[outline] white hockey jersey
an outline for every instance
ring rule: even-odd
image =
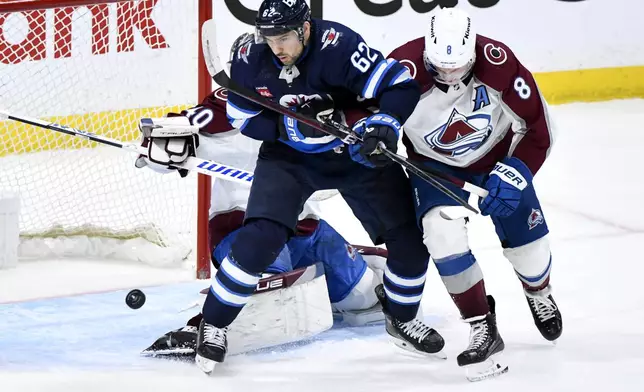
[[[516,58],[510,49],[503,43],[478,35],[476,45],[476,60],[471,75],[458,85],[448,86],[435,82],[425,67],[423,59],[424,37],[411,41],[394,50],[389,56],[407,66],[414,78],[421,84],[422,96],[412,115],[405,123],[403,141],[411,158],[417,160],[434,160],[475,173],[489,172],[496,162],[507,156],[514,156],[522,160],[535,175],[546,158],[553,143],[553,129],[546,102],[540,92],[532,75]]]

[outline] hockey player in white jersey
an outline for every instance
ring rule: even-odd
[[[546,220],[531,181],[547,157],[553,142],[553,130],[547,106],[532,75],[517,59],[511,50],[504,44],[476,33],[475,24],[464,11],[454,8],[436,9],[430,16],[428,29],[425,36],[409,42],[394,50],[389,57],[404,63],[422,87],[421,100],[405,124],[403,140],[410,158],[432,168],[481,186],[489,191],[489,195],[478,202],[482,214],[491,217],[504,250],[504,255],[511,263],[521,283],[536,326],[545,339],[555,341],[562,333],[561,314],[552,296],[550,286],[551,257]],[[493,299],[486,295],[482,272],[468,245],[466,219],[446,220],[439,213],[442,207],[455,205],[453,201],[417,177],[412,176],[418,221],[424,232],[424,240],[445,285],[464,320],[471,325],[470,346],[456,358],[460,366],[488,362],[488,357],[505,349],[496,325]],[[506,367],[494,367],[474,377],[480,378],[506,371]],[[445,184],[467,200],[468,193],[450,184]]]

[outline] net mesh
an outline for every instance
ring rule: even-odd
[[[159,117],[195,104],[197,96],[198,37],[197,0],[139,0],[86,6],[53,8],[0,14],[0,106],[8,112],[40,118],[125,141],[138,140],[137,124],[140,117]],[[148,169],[135,169],[135,156],[120,150],[11,121],[0,122],[0,189],[18,193],[20,200],[21,257],[70,256],[91,256],[133,259],[157,265],[171,264],[190,259],[193,254],[196,216],[196,175],[181,179],[178,174],[160,175]]]

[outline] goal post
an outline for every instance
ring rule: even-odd
[[[138,119],[142,117],[159,117],[196,104],[212,90],[200,47],[201,24],[212,17],[212,0],[0,0],[0,107],[8,111],[45,119],[124,141],[134,141],[139,138]],[[9,121],[0,123],[0,189],[17,193],[21,202],[19,255],[24,258],[73,257],[92,257],[135,260],[158,266],[189,264],[195,267],[197,278],[208,278],[210,274],[210,256],[207,231],[211,184],[209,177],[193,174],[183,179],[177,174],[160,175],[150,170],[134,168],[134,156],[127,153],[71,137]]]

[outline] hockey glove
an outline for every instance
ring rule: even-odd
[[[191,125],[189,119],[183,116],[178,117],[160,118],[142,118],[139,123],[139,128],[142,134],[142,146],[147,148],[147,157],[140,156],[135,163],[135,167],[139,168],[147,166],[156,171],[162,173],[167,173],[174,170],[178,170],[181,177],[185,177],[189,172],[183,169],[175,169],[172,165],[182,163],[190,156],[196,156],[196,150],[199,144],[198,127]]]
[[[511,157],[496,163],[487,180],[485,186],[489,193],[484,199],[480,200],[479,205],[482,215],[490,215],[500,217],[506,217],[511,215],[518,207],[521,201],[522,191],[532,183],[533,176],[528,167],[519,158]]]
[[[362,144],[354,144],[349,146],[350,155],[353,160],[369,167],[383,167],[393,162],[383,154],[378,148],[379,142],[383,142],[388,150],[396,153],[401,127],[400,122],[394,117],[385,113],[377,113],[363,120],[358,121],[353,127],[353,131],[362,136],[363,140]]]
[[[300,122],[288,116],[280,115],[278,125],[281,140],[290,140],[295,142],[299,142],[306,138],[311,138],[332,137],[325,133]],[[333,115],[334,111],[333,101],[314,99],[306,102],[300,106],[291,109],[296,112],[318,120],[322,123],[328,117]]]

